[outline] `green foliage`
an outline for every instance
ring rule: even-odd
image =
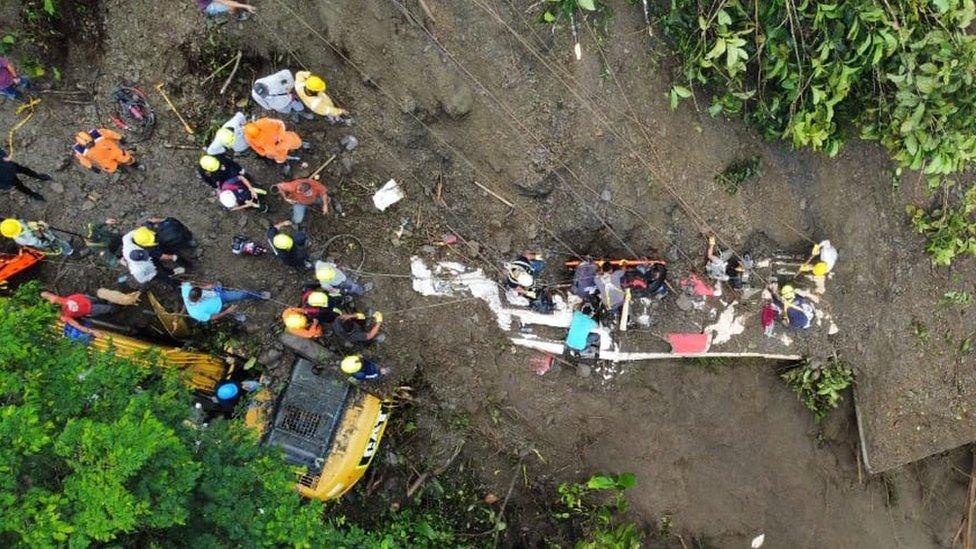
[[[853,371],[837,359],[832,359],[825,362],[809,362],[783,373],[781,377],[813,414],[815,421],[819,423],[832,409],[836,408],[842,397],[840,393],[852,385],[854,378]]]
[[[89,546],[93,545],[227,547],[236,546],[349,547],[399,547],[455,545],[449,524],[442,516],[408,509],[383,516],[369,530],[347,522],[341,515],[322,520],[326,510],[321,502],[304,500],[294,491],[295,471],[285,464],[277,451],[258,444],[256,436],[237,421],[214,420],[204,426],[191,421],[191,394],[171,369],[140,366],[109,354],[91,351],[58,335],[52,328],[55,308],[38,300],[36,285],[25,285],[12,297],[0,299],[0,456],[0,547]]]
[[[730,195],[736,195],[741,189],[743,183],[761,177],[762,173],[761,159],[757,156],[747,158],[737,159],[733,161],[721,172],[715,176],[715,182],[721,187]]]
[[[603,7],[603,2],[600,0],[547,0],[547,5],[540,17],[541,22],[549,24],[553,24],[557,22],[559,18],[571,19],[577,11],[584,11],[593,12]]]
[[[961,306],[968,306],[972,301],[972,296],[969,292],[951,290],[944,293],[943,297],[940,301],[940,304],[953,304]]]
[[[927,211],[913,205],[906,206],[906,210],[911,219],[911,224],[917,232],[925,236],[927,240],[925,248],[932,258],[932,262],[937,265],[948,266],[957,255],[976,255],[976,222],[973,218],[973,213],[976,209],[976,187],[972,187],[964,194],[960,205],[956,207],[948,205],[948,194],[942,207]]]
[[[699,2],[695,0],[672,0],[670,13],[664,18],[665,33],[673,40],[682,62],[680,82],[670,93],[672,105],[689,94],[677,92],[703,85],[712,92],[709,114],[741,115],[766,137],[787,139],[797,147],[808,147],[834,156],[851,133],[858,132],[864,138],[881,142],[901,168],[921,169],[936,187],[945,176],[963,171],[976,154],[976,98],[971,93],[976,73],[976,36],[969,29],[976,13],[974,0],[901,1],[847,0],[824,2],[791,0]]]
[[[636,476],[630,472],[617,475],[599,475],[591,477],[585,484],[573,483],[563,483],[558,486],[562,511],[556,513],[555,518],[562,520],[574,520],[579,526],[583,533],[582,539],[576,543],[577,549],[616,548],[625,549],[635,549],[640,547],[642,536],[633,523],[619,520],[618,515],[626,513],[630,506],[623,492],[636,484]]]

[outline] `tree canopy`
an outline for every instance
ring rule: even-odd
[[[378,525],[366,530],[329,511],[322,502],[303,500],[293,488],[294,472],[275,450],[259,444],[254,434],[237,421],[214,420],[205,425],[192,422],[191,394],[171,370],[142,366],[110,354],[95,352],[61,337],[52,327],[56,316],[52,305],[38,301],[36,287],[28,284],[10,298],[0,298],[0,442],[0,545],[40,547],[63,545],[78,547],[107,543],[166,546],[222,547],[227,546],[371,546],[450,545],[453,538],[443,519],[404,511],[379,518]]]

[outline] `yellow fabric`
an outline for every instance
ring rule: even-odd
[[[300,71],[295,74],[295,92],[303,104],[314,113],[321,116],[341,117],[347,112],[343,109],[336,107],[332,99],[326,93],[321,93],[312,95],[307,92],[305,88],[305,82],[312,74],[307,71]]]

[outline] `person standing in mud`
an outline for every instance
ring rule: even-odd
[[[3,149],[0,149],[0,190],[7,190],[14,188],[28,196],[32,200],[45,201],[44,196],[28,187],[18,178],[19,173],[41,181],[49,181],[53,178],[50,175],[37,173],[32,170],[13,161],[11,159]]]

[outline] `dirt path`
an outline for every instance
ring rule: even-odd
[[[604,254],[661,249],[677,272],[692,269],[703,253],[698,224],[703,220],[736,247],[758,241],[779,249],[802,251],[810,238],[829,236],[844,254],[837,270],[837,315],[843,328],[836,343],[859,369],[863,412],[867,409],[875,452],[894,464],[926,455],[950,439],[965,443],[971,417],[965,404],[976,389],[968,357],[953,353],[972,314],[935,306],[946,286],[946,274],[929,271],[919,242],[905,225],[900,205],[921,198],[911,181],[892,194],[882,151],[856,143],[832,161],[759,141],[746,127],[681,108],[673,114],[666,105],[668,52],[661,43],[647,44],[639,14],[620,2],[605,45],[606,64],[589,34],[585,33],[583,62],[573,62],[566,32],[551,38],[506,0],[485,4],[432,2],[437,21],[430,28],[443,50],[390,0],[335,3],[264,0],[255,19],[208,29],[190,1],[161,4],[144,0],[101,0],[105,36],[97,53],[73,44],[63,71],[66,82],[92,82],[102,96],[123,81],[150,87],[161,80],[200,129],[229,117],[253,75],[305,64],[324,74],[337,101],[355,114],[358,124],[349,129],[302,121],[296,127],[315,147],[305,158],[311,168],[325,160],[342,135],[357,135],[362,145],[348,160],[330,167],[326,180],[346,207],[346,217],[322,219],[312,212],[311,236],[315,243],[341,232],[353,233],[367,244],[366,272],[408,274],[410,254],[457,259],[489,270],[523,246]],[[919,547],[945,545],[956,531],[969,463],[963,451],[935,457],[859,484],[852,410],[837,411],[817,444],[818,428],[766,364],[737,364],[708,371],[673,362],[629,367],[609,387],[565,372],[538,377],[528,364],[529,355],[509,348],[486,307],[468,304],[413,310],[439,301],[418,298],[405,278],[378,277],[367,304],[388,312],[389,340],[377,353],[406,381],[418,372],[442,407],[465,421],[434,425],[473,438],[483,451],[465,450],[491,484],[495,467],[536,448],[546,461],[531,462],[535,488],[604,471],[634,471],[640,480],[633,494],[636,514],[650,526],[669,516],[686,541],[697,535],[718,546],[741,546],[761,531],[772,547]],[[149,215],[174,214],[196,231],[205,248],[199,277],[247,287],[270,287],[278,301],[249,311],[256,338],[270,334],[283,303],[293,302],[304,276],[283,270],[268,258],[252,260],[230,254],[230,237],[240,232],[259,238],[267,222],[286,218],[287,207],[275,201],[269,215],[222,213],[193,173],[198,152],[162,146],[191,144],[158,96],[153,97],[160,122],[156,137],[136,152],[149,169],[113,179],[83,172],[65,160],[73,132],[100,119],[95,108],[47,101],[17,138],[18,158],[57,177],[46,204],[27,204],[14,194],[12,212],[73,227],[108,214],[130,225]],[[763,180],[730,198],[711,179],[731,160],[756,154],[764,158]],[[240,47],[250,61],[225,97],[197,82]],[[409,198],[384,215],[372,208],[368,192],[393,176],[404,185]],[[70,265],[59,289],[112,285],[118,273]],[[243,163],[265,187],[282,179],[276,169],[250,158]],[[424,247],[453,231],[475,244],[449,249]],[[475,179],[519,204],[516,215],[474,186]],[[537,60],[491,13],[519,32],[546,61]],[[936,337],[919,343],[912,322],[921,320]],[[13,104],[0,107],[3,128],[14,123]],[[510,540],[539,541],[527,530]],[[406,7],[421,21],[423,12],[410,2]],[[59,271],[48,265],[43,275],[51,281]],[[925,413],[955,401],[946,413]]]

